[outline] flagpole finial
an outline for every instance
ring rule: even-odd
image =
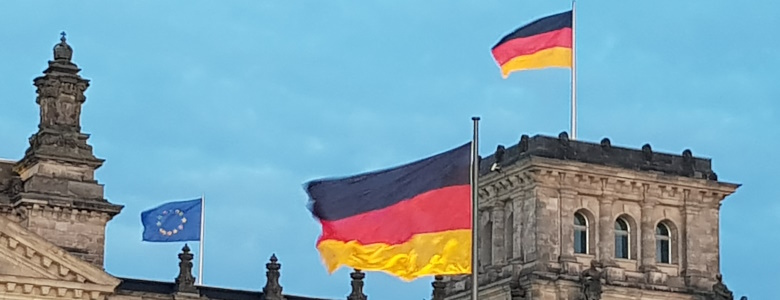
[[[473,116],[472,119],[474,121],[479,121],[480,119],[480,117],[478,116]]]

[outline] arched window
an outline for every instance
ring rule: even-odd
[[[669,227],[662,223],[659,223],[656,228],[656,259],[658,263],[662,263],[671,264],[671,239]]]
[[[618,218],[615,222],[614,235],[615,233],[615,257],[617,258],[630,259],[630,228],[627,222],[622,218]]]
[[[588,251],[588,220],[582,213],[578,212],[574,214],[574,253],[586,254]]]

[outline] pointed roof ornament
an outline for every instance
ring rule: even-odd
[[[178,293],[198,293],[198,291],[194,284],[195,282],[195,278],[192,274],[192,269],[193,265],[192,261],[194,256],[190,251],[189,247],[186,243],[182,249],[182,253],[178,254],[180,260],[179,267],[179,274],[175,280],[175,291]]]
[[[72,62],[73,48],[66,42],[66,34],[64,31],[59,34],[61,35],[60,42],[53,47],[53,60],[48,61],[48,68],[42,73],[47,74],[52,74],[56,73],[61,74],[73,75],[81,81],[87,82],[89,81],[78,76],[79,69],[77,65]]]
[[[436,275],[435,278],[434,282],[432,282],[433,291],[432,294],[432,300],[444,300],[445,298],[445,292],[446,284],[443,279],[445,278],[441,275]]]
[[[64,31],[59,34],[61,35],[60,42],[54,46],[53,53],[54,51],[54,61],[60,60],[71,61],[73,52],[73,50],[71,46],[67,44],[66,39],[66,34]]]
[[[266,275],[267,279],[265,287],[263,289],[263,295],[265,300],[284,300],[285,298],[282,293],[283,288],[281,286],[279,282],[281,264],[278,263],[278,260],[274,253],[271,255],[270,262],[265,265],[267,270]]]
[[[347,298],[347,300],[367,300],[367,296],[363,292],[364,283],[363,280],[365,278],[365,274],[358,269],[354,269],[354,272],[351,273],[350,276],[352,280],[351,283],[352,289],[350,294]]]

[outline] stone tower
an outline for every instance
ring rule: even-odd
[[[67,44],[64,32],[60,41],[54,48],[54,60],[48,62],[48,67],[40,77],[34,79],[37,95],[36,103],[40,106],[40,123],[37,131],[29,140],[30,145],[24,156],[13,169],[22,185],[10,197],[16,219],[25,227],[82,259],[101,267],[103,263],[105,228],[108,221],[122,210],[122,206],[110,203],[104,198],[103,185],[95,181],[94,174],[105,160],[94,157],[91,146],[86,143],[89,135],[81,132],[80,119],[82,106],[86,98],[84,93],[90,83],[78,74],[80,70],[72,61],[73,49]]]
[[[586,300],[607,299],[716,299],[727,290],[720,281],[719,228],[719,210],[723,199],[734,192],[740,185],[718,181],[709,159],[693,157],[690,149],[676,155],[653,152],[650,145],[644,145],[641,150],[613,147],[607,138],[598,144],[569,140],[565,132],[557,138],[538,136],[523,136],[517,145],[507,148],[500,145],[494,154],[481,160],[479,227],[480,295],[484,300],[503,299]],[[446,299],[469,299],[470,281],[467,276],[448,278]]]

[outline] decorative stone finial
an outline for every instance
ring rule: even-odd
[[[66,33],[61,31],[61,36],[60,40],[61,42],[56,45],[53,50],[54,54],[54,60],[62,60],[71,61],[73,52],[73,50],[71,46],[67,44],[66,39]]]
[[[601,145],[603,149],[607,149],[611,148],[611,143],[610,139],[605,137],[601,140],[600,145]]]
[[[717,181],[718,179],[717,173],[716,172],[712,172],[708,175],[707,179]]]
[[[564,142],[568,142],[569,140],[569,136],[567,132],[566,131],[562,131],[558,136],[559,139]]]
[[[446,295],[446,290],[445,292],[446,284],[443,280],[443,276],[441,275],[436,275],[435,278],[434,282],[432,282],[433,291],[432,294],[432,300],[444,300]]]
[[[179,274],[175,280],[175,292],[194,293],[198,293],[198,291],[194,284],[195,282],[195,278],[192,274],[192,269],[193,265],[192,261],[194,256],[191,252],[190,254],[190,249],[186,243],[182,249],[182,253],[178,254],[180,260],[179,267]]]
[[[650,144],[644,144],[641,149],[646,160],[650,161],[651,159],[652,161],[653,153]]]
[[[525,134],[522,134],[520,140],[519,145],[519,149],[521,153],[528,151],[529,145],[529,136]]]
[[[283,288],[281,286],[279,282],[281,264],[278,263],[278,260],[274,253],[271,255],[270,262],[266,264],[267,271],[266,274],[267,279],[266,284],[263,290],[264,299],[269,300],[281,300],[285,299],[282,293]]]
[[[353,271],[350,275],[351,279],[352,279],[351,284],[352,289],[350,294],[347,298],[347,300],[367,300],[367,296],[363,292],[364,283],[363,280],[365,278],[365,274],[358,269],[354,269],[354,273]]]
[[[495,162],[500,164],[503,160],[505,152],[505,147],[502,145],[498,145],[494,155],[495,155]]]
[[[682,152],[683,162],[687,164],[691,164],[693,161],[692,151],[690,149],[686,149]]]

